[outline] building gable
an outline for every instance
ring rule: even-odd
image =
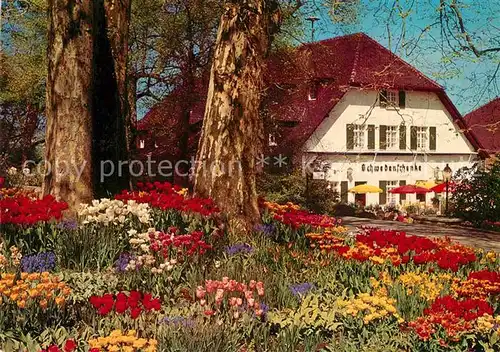
[[[426,148],[419,151],[427,153],[468,154],[475,154],[475,148],[467,138],[450,113],[443,104],[435,92],[406,91],[406,103],[404,108],[399,109],[380,106],[378,99],[379,92],[374,90],[362,90],[354,88],[349,90],[328,114],[304,145],[303,152],[326,153],[398,153],[405,153],[409,154],[417,152],[412,145],[415,141],[416,128],[426,128],[427,137]],[[364,126],[364,148],[349,146],[349,129],[353,126]],[[386,135],[393,139],[391,145],[387,147]],[[404,134],[404,143],[399,143]]]

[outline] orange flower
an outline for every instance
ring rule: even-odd
[[[12,293],[9,298],[11,299],[9,300],[16,301],[18,299],[19,295],[20,294],[14,293]]]
[[[64,304],[65,302],[65,298],[63,297],[59,296],[55,298],[55,301],[58,306],[60,306]]]

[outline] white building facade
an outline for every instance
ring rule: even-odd
[[[406,184],[442,180],[442,171],[447,163],[454,172],[464,167],[469,167],[480,160],[474,146],[463,133],[437,93],[430,91],[410,91],[392,90],[382,91],[351,88],[344,95],[305,143],[302,150],[303,167],[319,159],[324,169],[316,169],[312,176],[330,181],[339,193],[344,202],[360,202],[366,205],[379,205],[399,204],[418,201],[430,204],[434,193],[423,195],[398,195],[388,192],[393,188]],[[377,194],[356,195],[347,191],[351,188],[364,183],[380,187],[384,192]]]

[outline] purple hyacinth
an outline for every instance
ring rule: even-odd
[[[22,257],[21,262],[21,271],[31,273],[36,272],[46,272],[44,271],[50,272],[55,268],[56,264],[56,258],[54,252],[44,252],[46,253],[41,253],[25,256]]]
[[[118,259],[115,263],[115,268],[117,272],[125,272],[127,267],[128,263],[135,258],[136,257],[134,257],[128,253],[121,253]]]
[[[76,220],[72,219],[68,220],[64,220],[58,223],[57,226],[58,229],[69,230],[75,230],[78,228],[78,224]]]
[[[171,317],[166,317],[162,319],[162,322],[166,324],[175,326],[176,327],[182,326],[185,327],[190,327],[194,326],[194,321],[191,319],[180,316],[175,316]]]
[[[262,224],[260,225],[256,225],[255,227],[255,231],[264,233],[266,235],[270,236],[274,234],[275,230],[275,226],[271,224]]]
[[[306,283],[291,285],[290,288],[291,291],[294,296],[299,298],[303,296],[309,292],[309,291],[313,290],[315,286],[311,283],[306,282]]]
[[[263,313],[262,312],[262,317],[265,318],[269,310],[269,306],[268,305],[264,303],[260,303],[260,309],[262,309]]]
[[[250,253],[254,250],[253,249],[249,244],[245,243],[239,243],[226,247],[226,249],[225,250],[228,255],[234,255],[238,253],[243,253],[245,254]]]

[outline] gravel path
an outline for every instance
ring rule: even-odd
[[[400,222],[369,219],[353,217],[342,217],[344,223],[349,229],[353,230],[357,227],[364,226],[373,226],[386,229],[392,229],[402,231],[412,235],[436,237],[449,237],[466,245],[500,252],[500,233],[498,232],[475,229],[456,226],[449,226],[441,224],[414,223],[410,224]]]

